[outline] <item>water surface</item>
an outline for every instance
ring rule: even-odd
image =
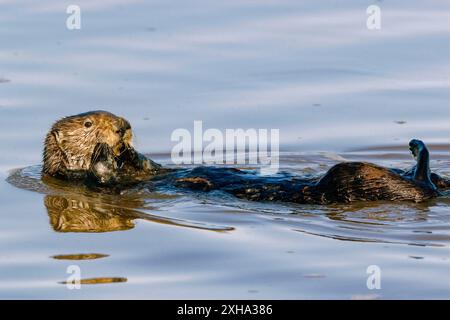
[[[124,116],[134,125],[137,149],[170,166],[171,133],[176,128],[193,129],[193,120],[202,120],[206,128],[280,128],[282,169],[299,174],[319,175],[336,162],[347,160],[363,160],[405,169],[414,163],[406,147],[410,138],[419,138],[431,145],[433,170],[449,177],[450,55],[450,5],[443,1],[319,1],[170,1],[77,0],[82,10],[82,30],[70,31],[65,28],[66,8],[73,1],[0,1],[0,98],[0,298],[276,298],[283,299],[314,298],[337,299],[450,298],[450,219],[449,200],[441,198],[425,203],[362,203],[351,205],[322,206],[248,202],[218,194],[125,193],[119,196],[99,195],[61,185],[49,190],[39,181],[42,141],[52,122],[62,116],[101,108]],[[366,7],[375,2],[382,8],[382,30],[372,31],[366,29]],[[81,290],[68,290],[64,283],[70,275],[65,272],[70,265],[80,266],[84,281]],[[378,265],[382,272],[381,290],[367,289],[367,266]],[[13,170],[26,167],[27,184],[21,190],[5,181]]]

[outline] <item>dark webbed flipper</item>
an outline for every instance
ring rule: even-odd
[[[450,180],[440,176],[435,173],[431,173],[429,162],[429,152],[427,148],[423,142],[415,139],[410,142],[410,149],[413,155],[417,160],[417,165],[415,166],[408,172],[405,175],[410,177],[418,181],[422,181],[426,183],[431,185],[440,190],[445,190],[450,188]]]
[[[411,178],[417,182],[423,183],[430,186],[436,188],[431,180],[430,159],[429,151],[426,146],[422,141],[416,139],[412,139],[409,144],[410,149],[413,155],[417,159],[417,163],[415,169]]]
[[[427,177],[436,188],[440,190],[445,190],[450,188],[450,180],[437,174],[430,171],[429,164],[429,154],[428,150],[423,142],[419,140],[412,140],[410,143],[410,149],[413,155],[417,160],[417,164],[410,169],[405,171],[400,169],[390,169],[394,172],[401,175],[406,178],[415,179],[417,174],[420,177]]]

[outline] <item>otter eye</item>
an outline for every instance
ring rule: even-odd
[[[86,121],[84,124],[85,127],[88,128],[92,126],[92,122],[90,121]]]

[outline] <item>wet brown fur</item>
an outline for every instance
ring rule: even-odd
[[[334,166],[322,177],[318,183],[311,186],[307,186],[300,190],[303,196],[300,202],[309,203],[345,203],[358,201],[393,200],[391,201],[406,200],[420,202],[438,196],[439,192],[432,186],[401,175],[389,169],[374,164],[362,162],[344,162]]]
[[[109,146],[115,155],[120,154],[120,148],[126,145],[131,147],[132,133],[130,124],[123,118],[105,111],[93,111],[77,115],[66,117],[56,122],[52,127],[45,139],[45,143],[43,155],[43,172],[52,176],[57,176],[64,177],[68,171],[74,172],[79,171],[83,172],[90,169],[92,157],[95,146],[99,143],[103,143]],[[85,123],[92,123],[88,128]]]

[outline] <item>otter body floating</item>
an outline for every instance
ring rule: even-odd
[[[289,175],[274,177],[263,177],[236,169],[203,167],[175,170],[165,169],[136,151],[132,146],[132,131],[128,121],[105,111],[94,111],[64,118],[53,125],[45,140],[43,174],[68,180],[82,180],[97,186],[124,186],[135,183],[149,183],[153,186],[166,187],[170,186],[202,191],[221,190],[245,199],[263,201],[285,201],[289,202],[323,204],[383,200],[398,201],[402,200],[420,202],[440,195],[438,188],[444,189],[450,187],[450,182],[430,172],[429,153],[424,143],[418,140],[411,140],[409,149],[417,159],[417,164],[411,171],[405,172],[395,169],[384,168],[374,164],[362,162],[346,162],[335,165],[321,179],[303,179]]]

